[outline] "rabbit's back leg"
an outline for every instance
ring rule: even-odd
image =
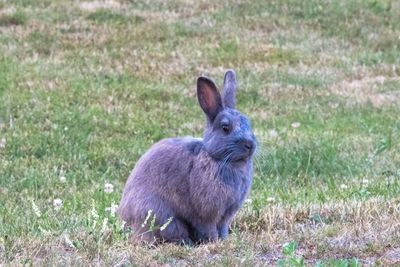
[[[215,223],[211,222],[212,223],[194,223],[193,226],[193,233],[192,233],[194,241],[197,243],[202,243],[212,241],[214,241],[218,239],[218,231]]]
[[[156,237],[155,232],[149,231],[146,230],[141,227],[141,224],[136,224],[138,223],[127,226],[130,227],[133,231],[130,236],[130,241],[134,243],[138,243],[143,242],[149,244],[154,244],[157,242],[157,238]]]
[[[154,244],[160,242],[169,242],[174,243],[191,245],[193,242],[189,235],[189,230],[186,224],[178,219],[172,219],[171,223],[164,222],[164,225],[158,226],[153,230],[147,228],[140,225],[133,226],[134,232],[132,233],[131,240],[134,241],[139,241],[144,242],[150,244]],[[163,221],[157,220],[159,225]],[[164,229],[160,227],[167,225]]]
[[[150,229],[142,224],[140,223],[135,223],[125,226],[133,229],[133,231],[130,238],[132,242],[143,242],[153,244],[160,242],[170,242],[174,243],[191,245],[193,242],[189,235],[189,229],[187,225],[182,221],[171,216],[163,220],[161,218],[157,220],[157,225],[154,230]],[[172,217],[170,224],[167,219]]]
[[[178,219],[172,209],[157,197],[153,195],[151,201],[142,202],[141,213],[138,217],[141,218],[135,228],[138,232],[141,240],[152,243],[157,242],[168,242],[189,244],[193,243],[189,236],[189,231],[188,226],[185,222]]]
[[[193,242],[189,235],[189,229],[188,225],[184,222],[177,218],[173,218],[171,215],[172,219],[171,222],[167,224],[164,225],[168,225],[164,228],[166,229],[160,229],[159,234],[162,240],[166,242],[170,242],[191,245]]]

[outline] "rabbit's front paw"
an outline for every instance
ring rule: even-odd
[[[218,237],[223,240],[227,238],[229,233],[229,226],[227,225],[223,225],[219,227],[218,228]]]

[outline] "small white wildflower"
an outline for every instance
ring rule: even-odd
[[[46,236],[52,235],[51,234],[51,233],[39,225],[38,228],[41,233]]]
[[[167,223],[165,223],[160,227],[160,231],[161,231],[165,230],[168,225],[172,222],[173,218],[174,217],[170,217],[166,222]]]
[[[114,186],[110,183],[105,183],[104,187],[104,191],[107,193],[112,193],[114,189]]]
[[[145,227],[145,226],[150,218],[152,213],[152,212],[151,208],[150,211],[149,209],[146,217],[145,220],[141,226],[141,227]]]
[[[92,229],[96,229],[97,223],[98,221],[97,220],[93,220],[92,225]]]
[[[118,205],[117,205],[114,203],[112,203],[110,207],[106,207],[105,210],[106,212],[110,212],[110,215],[113,217],[115,217],[115,215],[118,209]]]
[[[64,131],[68,131],[69,128],[66,126],[65,128],[64,126]]]
[[[268,133],[271,138],[277,138],[278,136],[278,132],[274,129],[271,130],[270,129]]]
[[[121,229],[124,229],[126,224],[126,221],[122,220],[120,225]]]
[[[61,209],[63,204],[62,200],[58,198],[56,199],[54,199],[53,202],[53,207],[56,211]]]
[[[61,183],[65,183],[66,181],[66,177],[64,176],[60,176],[59,179]]]
[[[369,181],[368,179],[363,179],[362,182],[363,185],[368,185]]]
[[[267,200],[268,203],[273,203],[277,200],[273,197],[268,197]]]
[[[108,219],[106,216],[103,221],[102,226],[101,232],[103,232],[103,233],[107,231],[108,229]]]
[[[301,126],[300,122],[293,122],[291,125],[292,128],[296,128],[295,129],[300,127]]]
[[[252,199],[248,198],[247,199],[246,198],[244,202],[250,204],[252,203]]]
[[[5,140],[7,139],[3,138],[0,140],[0,148],[5,148],[6,146],[7,141]]]
[[[92,205],[91,214],[92,218],[96,220],[100,217],[99,216],[96,209],[95,208],[94,204]]]
[[[67,247],[74,249],[75,247],[75,246],[71,240],[69,238],[67,234],[65,234],[64,237],[64,242]]]
[[[92,208],[90,212],[90,214],[92,221],[92,229],[95,229],[96,228],[99,217],[98,213],[95,207],[95,203],[93,199],[92,200]]]
[[[339,107],[339,103],[331,103],[330,105],[332,109],[335,109]]]
[[[341,184],[340,187],[342,189],[348,189],[348,186],[345,184]]]
[[[368,164],[372,164],[374,161],[374,157],[376,156],[372,153],[370,154],[369,154],[366,160]]]
[[[33,200],[32,201],[32,208],[34,212],[37,217],[41,217],[41,212],[40,210]]]

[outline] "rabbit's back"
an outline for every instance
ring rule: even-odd
[[[153,195],[156,195],[171,206],[175,206],[179,203],[181,203],[180,207],[176,207],[177,210],[185,209],[184,205],[187,201],[182,203],[181,200],[188,199],[189,189],[189,179],[188,174],[193,166],[193,161],[190,148],[192,142],[199,143],[199,140],[192,138],[171,138],[164,139],[155,144],[139,159],[129,177],[125,187],[120,205],[120,211],[122,218],[126,221],[130,220],[139,212],[132,206],[149,206],[144,204],[144,200],[151,202]],[[156,205],[156,203],[151,203],[151,205]]]

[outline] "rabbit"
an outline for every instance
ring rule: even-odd
[[[213,80],[203,76],[197,79],[197,95],[198,101],[207,118],[207,125],[202,139],[189,137],[164,139],[155,144],[138,160],[125,185],[119,207],[118,213],[120,217],[132,231],[131,238],[135,241],[143,241],[152,243],[167,242],[183,244],[196,244],[214,241],[227,238],[230,225],[234,216],[242,205],[251,187],[253,174],[253,166],[252,159],[256,148],[257,142],[248,118],[235,109],[237,84],[234,70],[228,70],[224,77],[224,90],[222,98]],[[148,229],[151,219],[157,227],[153,229]]]

